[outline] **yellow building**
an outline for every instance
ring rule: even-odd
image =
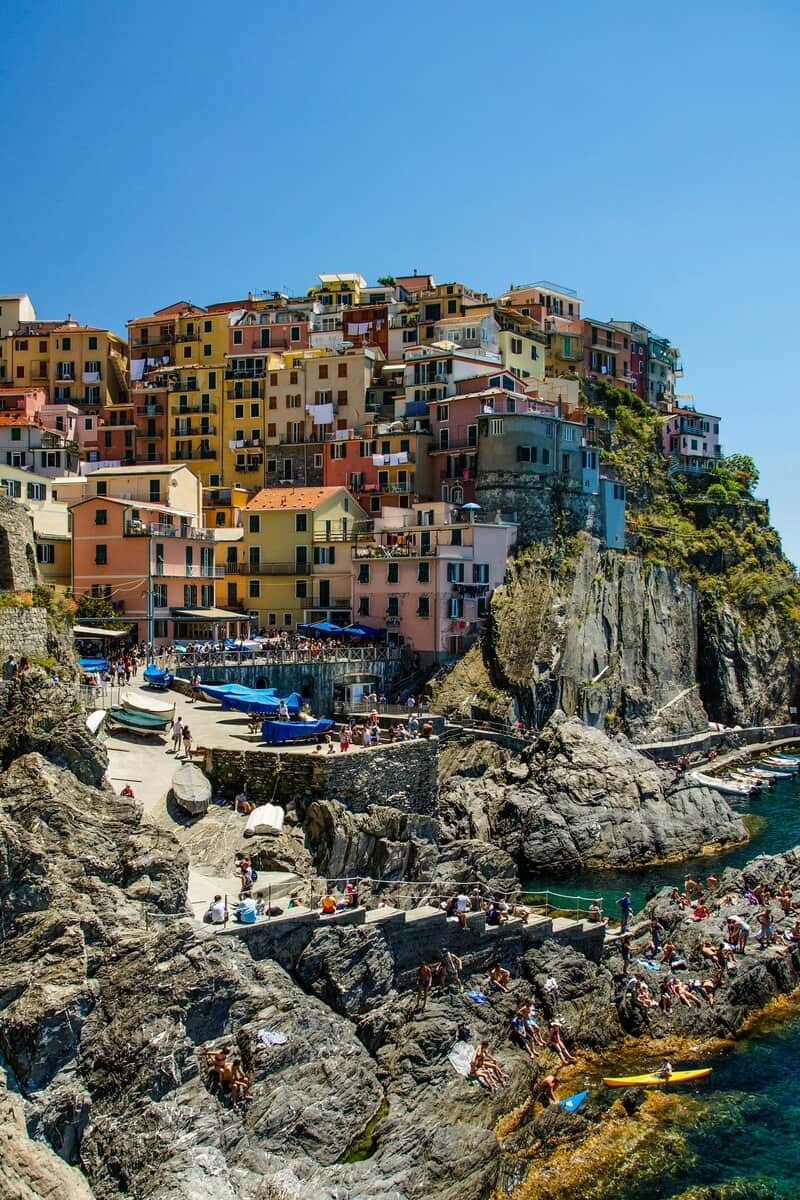
[[[376,347],[341,351],[310,350],[286,353],[280,358],[270,356],[235,359],[227,374],[221,441],[220,482],[224,487],[236,483],[253,489],[272,481],[276,474],[290,483],[297,476],[293,455],[284,455],[282,449],[326,441],[336,436],[337,431],[358,430],[371,417],[367,410],[367,392],[384,358]]]
[[[515,372],[519,377],[540,380],[545,378],[546,358],[546,336],[542,327],[534,320],[511,309],[497,307],[496,316],[499,327],[499,349],[503,366]]]
[[[268,629],[293,629],[300,623],[326,619],[344,625],[351,620],[351,541],[366,528],[367,514],[344,487],[263,488],[248,504],[243,513],[244,533],[238,570],[247,580],[245,606],[261,627]]]
[[[367,281],[359,274],[353,273],[318,274],[319,285],[309,289],[308,295],[319,301],[325,311],[343,307],[353,307],[359,305],[361,301],[361,291],[367,287]]]
[[[548,376],[578,375],[581,371],[584,357],[584,337],[582,331],[573,331],[569,330],[559,331],[554,330],[549,334],[546,356],[546,367]]]
[[[2,378],[18,387],[37,387],[46,391],[49,403],[67,401],[98,412],[107,406],[124,402],[127,397],[127,343],[109,330],[81,325],[73,321],[60,322],[36,322],[21,326],[3,339],[2,360]]]

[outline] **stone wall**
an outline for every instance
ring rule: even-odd
[[[38,574],[32,521],[27,509],[4,496],[0,496],[0,591],[30,591],[38,581]]]
[[[438,771],[438,738],[425,739],[342,753],[319,755],[310,748],[307,752],[270,750],[266,748],[235,750],[211,748],[206,755],[205,769],[220,787],[237,787],[247,780],[249,798],[260,803],[285,803],[294,798],[336,800],[353,812],[364,812],[377,803],[405,812],[437,817],[439,798]]]
[[[528,924],[516,919],[498,927],[486,927],[484,913],[469,913],[467,928],[463,930],[456,921],[448,920],[443,912],[428,908],[407,912],[388,910],[357,910],[343,912],[334,918],[323,917],[317,912],[286,916],[247,927],[233,926],[217,936],[243,938],[254,959],[273,958],[291,972],[318,931],[346,926],[359,926],[364,932],[379,931],[385,938],[393,959],[395,985],[410,987],[420,961],[438,961],[441,946],[445,945],[464,960],[464,979],[476,974],[486,974],[497,959],[510,968],[516,968],[525,951],[550,939],[575,947],[593,961],[599,961],[604,944],[605,926],[567,920],[533,917]]]
[[[380,680],[377,689],[385,693],[391,690],[392,680],[404,670],[400,657],[394,660],[377,659],[296,663],[271,662],[201,666],[181,666],[177,671],[178,678],[189,682],[196,669],[203,682],[212,683],[234,682],[249,687],[269,686],[277,688],[279,694],[286,695],[295,691],[306,697],[316,715],[327,716],[333,712],[334,686],[346,676],[361,673],[377,676]]]
[[[557,476],[522,475],[509,471],[481,471],[476,488],[476,498],[488,520],[496,512],[516,511],[519,522],[519,545],[550,538],[559,533],[572,534],[583,530],[599,538],[603,538],[603,526],[600,496],[583,492],[577,484]]]
[[[47,658],[52,653],[50,633],[45,608],[0,608],[0,662],[4,661],[11,653],[18,661],[23,654],[33,659]]]

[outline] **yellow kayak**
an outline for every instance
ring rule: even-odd
[[[613,1087],[656,1086],[681,1082],[686,1082],[706,1077],[711,1074],[712,1068],[685,1070],[676,1070],[667,1078],[655,1073],[636,1075],[624,1077],[609,1077],[603,1078],[603,1082],[606,1086]]]

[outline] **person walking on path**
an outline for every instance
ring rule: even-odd
[[[173,751],[176,756],[179,754],[182,747],[183,729],[183,724],[180,716],[176,716],[172,726],[172,741]]]
[[[630,891],[626,891],[623,896],[616,901],[620,909],[620,918],[621,920],[620,933],[624,935],[626,933],[628,924],[632,913],[632,903]]]

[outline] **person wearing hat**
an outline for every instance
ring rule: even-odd
[[[616,901],[620,909],[621,924],[620,929],[621,934],[625,934],[629,920],[632,915],[632,908],[631,891],[626,891],[623,896]]]
[[[555,1050],[564,1064],[574,1064],[576,1059],[568,1050],[563,1040],[561,1031],[562,1023],[560,1020],[553,1020],[550,1025],[549,1041],[548,1043],[551,1049]]]

